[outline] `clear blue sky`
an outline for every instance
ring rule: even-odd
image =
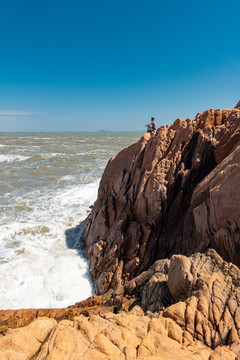
[[[84,0],[7,0],[0,3],[0,131],[89,131],[102,129],[115,130],[144,130],[144,125],[154,115],[158,126],[171,122],[178,117],[194,117],[197,112],[212,108],[225,108],[234,107],[240,98],[240,48],[239,44],[240,24],[239,20],[240,8],[240,1],[182,0],[169,1],[155,0]]]

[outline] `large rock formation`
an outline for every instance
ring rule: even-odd
[[[209,110],[196,116],[194,120],[178,120],[171,126],[162,127],[155,133],[143,135],[139,142],[120,152],[116,158],[109,161],[100,184],[98,198],[84,226],[82,238],[85,243],[85,252],[90,261],[90,269],[98,295],[64,309],[36,309],[0,311],[0,360],[98,360],[164,360],[194,359],[201,360],[240,360],[240,260],[239,256],[240,236],[240,193],[238,189],[240,181],[240,103],[234,109],[220,110]]]
[[[99,189],[98,198],[85,224],[82,238],[86,246],[86,255],[90,260],[90,269],[97,293],[102,294],[109,289],[125,283],[145,271],[158,259],[168,258],[174,254],[183,254],[188,256],[198,251],[203,252],[211,247],[217,250],[224,259],[239,265],[240,223],[240,193],[238,189],[240,178],[239,164],[240,156],[240,111],[238,105],[235,109],[219,110],[212,109],[198,114],[194,120],[177,119],[172,126],[161,126],[154,135],[145,134],[137,143],[122,151],[114,158],[110,159],[102,178]]]
[[[0,360],[73,360],[77,359],[88,360],[100,359],[105,360],[156,360],[167,359],[176,360],[183,359],[214,360],[240,360],[240,271],[235,265],[224,262],[214,250],[208,250],[206,254],[196,253],[188,258],[182,255],[173,255],[170,260],[158,260],[148,270],[129,282],[125,290],[129,293],[135,293],[135,297],[123,296],[120,288],[116,291],[110,291],[104,295],[79,304],[71,310],[85,308],[86,312],[72,314],[64,319],[58,317],[57,321],[49,316],[54,315],[59,316],[63,310],[49,312],[47,317],[42,317],[43,313],[39,312],[34,320],[27,325],[20,328],[6,329],[0,337]],[[11,317],[9,313],[0,312],[0,320],[5,314],[5,325]],[[110,307],[115,302],[115,308]]]

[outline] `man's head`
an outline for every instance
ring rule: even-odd
[[[154,121],[154,117],[151,117],[151,121],[153,122]]]

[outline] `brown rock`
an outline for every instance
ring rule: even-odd
[[[192,276],[192,280],[189,284],[189,289],[185,291],[186,298],[185,302],[179,302],[169,307],[163,312],[163,316],[173,320],[184,329],[186,329],[193,337],[203,341],[208,347],[215,347],[226,344],[230,345],[239,343],[238,327],[239,319],[237,310],[240,304],[239,290],[240,270],[234,265],[224,262],[214,250],[210,250],[205,254],[196,253],[188,259],[190,263],[190,272]],[[178,273],[182,271],[182,265],[185,257],[179,255],[178,258],[183,257],[183,261],[176,264],[176,258],[174,255],[170,263],[170,269],[172,260],[174,264],[172,275],[170,276],[174,277],[174,271],[178,277]],[[175,282],[175,287],[182,289],[182,283]],[[178,289],[174,289],[175,293],[178,293]]]
[[[226,355],[227,360],[237,354],[229,347],[222,347],[214,351],[196,339],[194,342],[189,341],[181,328],[173,320],[161,318],[155,319],[151,319],[144,315],[126,314],[115,314],[109,313],[105,317],[93,316],[89,318],[79,317],[74,318],[73,321],[65,320],[60,321],[58,325],[53,328],[49,336],[43,343],[37,342],[34,346],[34,350],[29,351],[29,346],[25,346],[24,350],[19,357],[19,352],[13,353],[16,340],[11,341],[9,333],[4,337],[5,341],[8,345],[8,355],[1,359],[44,360],[61,360],[72,359],[93,360],[97,359],[108,360],[122,359],[133,360],[179,359],[181,357],[185,359],[191,359],[208,360],[210,355],[215,359],[221,359],[221,356]],[[26,329],[21,327],[21,336],[18,340],[27,342],[31,345],[31,333],[28,333],[28,338],[24,338],[23,334]],[[12,353],[14,357],[6,357]]]
[[[190,294],[192,285],[193,277],[190,271],[191,265],[190,260],[186,257],[179,255],[174,255],[171,259],[168,275],[168,282],[167,282],[170,293],[174,299],[175,301],[180,300],[187,297],[188,293]]]
[[[127,359],[131,360],[180,359],[178,358],[204,360],[237,359],[240,354],[240,342],[239,338],[240,324],[240,271],[234,264],[225,262],[215,251],[210,249],[204,254],[196,253],[187,258],[182,255],[175,255],[169,260],[157,260],[149,270],[130,281],[136,288],[126,286],[125,290],[130,289],[135,291],[136,300],[140,303],[146,300],[142,294],[152,289],[149,284],[165,283],[165,286],[170,286],[169,293],[169,304],[158,313],[149,312],[148,306],[153,310],[158,311],[159,301],[158,297],[150,296],[151,301],[144,303],[146,307],[146,314],[140,306],[133,306],[133,302],[123,296],[123,289],[119,288],[105,295],[89,299],[86,303],[90,312],[90,301],[96,312],[89,315],[73,316],[71,320],[58,320],[43,318],[39,318],[25,327],[7,331],[4,336],[0,336],[0,359],[39,360],[55,360],[76,359],[91,360],[100,359],[104,360]],[[101,312],[104,306],[110,310],[109,304],[110,300],[114,303],[120,302],[129,306],[117,313],[115,308],[110,311]]]
[[[240,100],[235,107],[235,108],[240,109]]]
[[[58,321],[65,319],[72,319],[76,316],[83,314],[88,315],[99,313],[103,314],[107,312],[111,311],[118,305],[119,301],[119,294],[123,294],[123,290],[120,286],[115,292],[111,291],[104,295],[99,297],[100,296],[91,297],[76,304],[67,308],[59,309],[31,309],[9,310],[0,310],[0,329],[3,334],[10,328],[16,328],[26,326],[34,320],[40,317],[45,317],[52,318]],[[135,300],[128,301],[125,297],[123,303],[122,301],[120,307],[128,307]]]
[[[192,202],[188,213],[193,214],[195,229],[196,239],[205,243],[215,248],[225,259],[230,260],[240,266],[240,260],[238,255],[239,251],[239,243],[240,237],[238,224],[240,216],[240,194],[238,190],[238,185],[240,181],[240,173],[239,169],[240,157],[240,145],[239,145],[201,182],[195,190],[192,197]]]
[[[240,109],[217,110],[211,109],[197,115],[194,120],[177,119],[172,126],[161,126],[154,135],[145,134],[137,143],[122,151],[115,158],[110,160],[106,168],[101,181],[97,200],[85,224],[82,238],[86,245],[86,255],[90,260],[90,269],[97,293],[102,294],[109,289],[126,283],[148,269],[156,260],[166,258],[176,254],[184,254],[188,256],[197,251],[204,251],[210,247],[217,249],[224,258],[239,265],[239,228],[240,194],[237,190],[240,173],[238,169],[240,148]],[[155,294],[163,292],[158,282]],[[156,280],[152,280],[152,290]]]

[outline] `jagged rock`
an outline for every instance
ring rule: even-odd
[[[160,310],[165,307],[170,305],[173,301],[169,291],[167,283],[170,260],[166,259],[162,259],[155,262],[147,271],[143,272],[137,277],[128,282],[125,287],[126,292],[131,295],[133,294],[137,295],[140,300],[141,307],[144,311],[148,311],[155,312]]]
[[[239,328],[240,330],[239,316],[240,312],[240,270],[233,264],[224,262],[220,256],[213,250],[209,250],[206,254],[197,253],[193,255],[188,259],[191,265],[184,268],[179,260],[177,266],[175,265],[174,271],[170,277],[178,276],[179,272],[183,274],[180,278],[186,278],[185,287],[186,291],[185,300],[181,297],[182,302],[174,304],[164,310],[163,317],[169,317],[174,320],[177,324],[185,329],[195,338],[202,341],[210,347],[215,348],[220,345],[233,345],[238,346],[238,351],[240,351]],[[180,291],[174,288],[173,292],[169,289],[172,296]],[[175,282],[175,286],[182,289],[182,283]],[[185,256],[180,255],[177,257],[182,258],[182,262],[186,262]],[[170,260],[175,262],[175,256]],[[187,280],[191,278],[191,283]]]
[[[188,256],[197,251],[205,252],[208,247],[214,247],[225,259],[239,264],[240,205],[240,193],[237,189],[240,178],[239,164],[240,148],[240,109],[217,110],[211,109],[197,115],[194,120],[177,119],[172,126],[163,126],[157,130],[156,135],[145,134],[137,143],[122,151],[115,158],[110,160],[105,170],[100,184],[98,196],[91,213],[85,223],[82,239],[86,246],[85,254],[90,260],[90,269],[97,293],[102,294],[109,289],[125,283],[148,269],[157,260],[172,256],[174,254],[184,254]]]
[[[235,107],[235,108],[240,109],[240,100]]]
[[[8,352],[0,359],[28,360],[32,359],[39,360],[61,360],[72,359],[93,360],[97,359],[108,360],[114,360],[118,359],[127,360],[145,360],[164,359],[169,358],[178,360],[180,356],[184,356],[184,359],[190,359],[194,356],[200,360],[207,360],[211,353],[211,349],[196,340],[194,343],[189,343],[186,349],[182,343],[183,339],[183,332],[181,328],[170,319],[158,318],[150,318],[137,310],[133,309],[129,314],[124,313],[118,314],[108,313],[103,316],[93,315],[88,318],[83,316],[75,317],[72,321],[66,320],[59,321],[59,324],[53,327],[48,337],[43,339],[43,343],[36,340],[36,344],[34,344],[34,350],[23,352],[16,351],[14,346],[16,339],[11,343],[10,334],[0,339],[8,343]],[[18,340],[26,342],[26,339],[23,334],[27,332],[27,327],[19,329],[19,336]],[[31,344],[31,334],[29,333],[28,343]],[[22,343],[21,351],[25,344],[26,343]],[[43,321],[39,318],[38,322]],[[34,322],[31,327],[35,326]]]
[[[193,193],[192,199],[188,213],[188,216],[193,216],[193,220],[195,233],[194,235],[197,241],[204,243],[208,246],[214,247],[225,259],[233,262],[239,266],[240,264],[239,252],[240,236],[240,194],[238,189],[240,181],[240,143],[196,188]]]
[[[205,254],[196,253],[187,258],[183,255],[173,255],[170,260],[166,259],[156,261],[148,270],[129,282],[125,287],[125,292],[136,293],[133,299],[123,295],[123,291],[121,287],[104,295],[85,301],[86,308],[89,312],[64,320],[57,320],[39,317],[27,326],[16,329],[10,329],[0,337],[0,358],[4,360],[57,360],[74,359],[91,360],[96,359],[113,360],[117,358],[125,360],[136,360],[177,359],[181,358],[188,359],[210,360],[230,359],[235,360],[240,358],[240,269],[233,264],[225,262],[213,249],[209,249]],[[155,291],[158,287],[168,289],[168,295],[164,292]],[[120,302],[119,310],[108,305]],[[141,306],[134,306],[134,298]],[[80,303],[71,309],[80,309]],[[95,312],[91,312],[91,305]]]
[[[126,291],[137,294],[140,304],[144,310],[161,313],[163,317],[172,319],[176,324],[180,326],[187,338],[197,339],[204,343],[209,347],[214,349],[220,346],[226,345],[234,350],[235,354],[240,354],[240,271],[238,267],[231,263],[225,262],[213,249],[209,249],[205,254],[200,253],[196,253],[188,258],[182,255],[173,255],[170,261],[166,262],[163,276],[166,280],[160,279],[158,283],[165,289],[162,295],[152,291],[151,281],[158,276],[158,268],[161,274],[163,267],[159,267],[159,263],[165,260],[159,260],[146,272],[136,278],[131,280],[126,286]],[[168,286],[168,304],[166,305],[166,288]],[[165,309],[161,308],[165,299]],[[145,295],[148,291],[148,295],[147,302]],[[161,304],[160,302],[158,296],[161,296]],[[157,286],[157,282],[155,282],[155,289]]]

